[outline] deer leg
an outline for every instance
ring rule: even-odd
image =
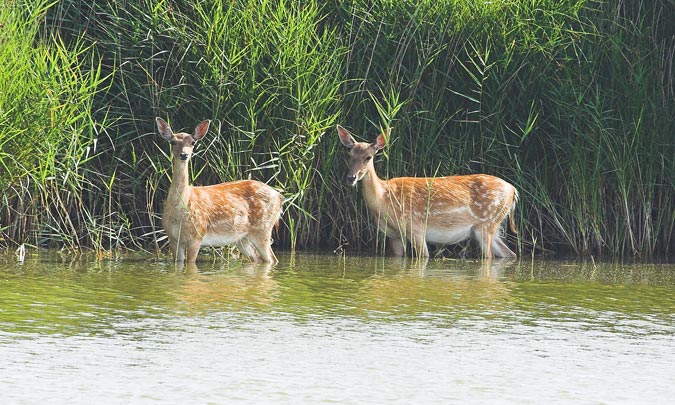
[[[414,235],[411,239],[412,246],[413,250],[413,255],[422,258],[427,258],[430,256],[429,253],[425,237],[423,233],[420,235]]]
[[[177,244],[173,241],[171,240],[169,241],[170,251],[175,261],[177,258]]]
[[[263,262],[277,264],[278,260],[275,255],[271,247],[272,240],[271,233],[261,238],[257,237],[248,237],[257,250]]]
[[[245,237],[236,243],[237,248],[241,254],[249,259],[254,263],[260,262],[260,258],[258,255],[257,250],[255,246],[248,238]]]
[[[493,254],[492,249],[493,239],[494,235],[486,227],[482,227],[478,230],[474,231],[476,239],[477,239],[481,247],[482,251],[482,258],[493,258]]]
[[[195,263],[199,252],[201,241],[197,240],[198,241],[195,241],[194,240],[187,243],[187,262],[190,263]]]
[[[389,237],[388,239],[391,250],[394,256],[399,257],[400,257],[404,256],[405,252],[405,248],[404,241],[399,237]]]
[[[267,251],[263,256],[263,261],[272,264],[276,264],[279,262],[274,253],[271,247],[272,246],[267,246]]]
[[[170,241],[170,247],[174,258],[174,262],[182,264],[183,263],[185,259],[185,255],[184,246],[177,241]]]
[[[494,236],[492,244],[492,248],[496,257],[507,258],[516,258],[517,256],[501,239],[499,235]]]

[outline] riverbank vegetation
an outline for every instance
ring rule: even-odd
[[[169,149],[154,132],[154,116],[165,117],[175,129],[191,130],[202,119],[213,119],[210,132],[197,149],[191,174],[198,185],[251,177],[283,189],[288,202],[277,238],[277,249],[345,249],[350,252],[371,251],[381,244],[357,190],[345,185],[346,155],[336,138],[335,123],[366,139],[373,139],[380,130],[392,128],[387,148],[375,164],[381,177],[490,173],[507,179],[521,191],[516,215],[519,235],[509,235],[509,245],[520,245],[520,254],[567,253],[649,257],[672,254],[675,248],[675,71],[673,65],[675,49],[674,1],[616,2],[590,0],[484,1],[461,0],[411,1],[332,1],[242,0],[231,2],[212,0],[43,1],[5,0],[0,12],[0,178],[0,244],[89,248],[105,251],[121,248],[157,250],[167,246],[160,223],[162,203],[170,182]]]

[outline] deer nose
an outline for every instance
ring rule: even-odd
[[[180,153],[179,156],[180,159],[183,160],[187,160],[188,158],[188,154],[186,153]]]
[[[356,179],[356,175],[351,175],[351,174],[346,176],[346,181],[350,184],[351,184],[355,183]]]

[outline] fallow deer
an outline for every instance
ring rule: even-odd
[[[201,246],[219,247],[234,244],[242,254],[255,262],[278,263],[271,247],[273,229],[277,225],[281,215],[283,195],[272,187],[259,181],[249,180],[236,181],[201,187],[196,187],[189,184],[189,162],[196,142],[203,138],[208,131],[210,121],[206,120],[197,125],[193,134],[183,133],[174,133],[166,121],[158,117],[156,123],[160,136],[171,144],[173,169],[172,180],[167,198],[164,204],[162,222],[170,243],[176,262],[181,263],[185,260],[187,250],[187,263],[194,263]]]
[[[515,258],[516,254],[502,241],[499,234],[502,221],[510,214],[510,228],[516,232],[512,214],[519,194],[513,186],[500,178],[485,174],[439,177],[404,177],[381,180],[377,175],[374,167],[373,158],[377,152],[385,147],[386,139],[384,134],[380,134],[373,143],[357,142],[347,130],[338,125],[337,130],[341,143],[349,149],[349,170],[346,181],[353,186],[362,181],[363,193],[367,207],[377,222],[378,229],[384,232],[395,256],[404,256],[408,240],[414,253],[420,257],[429,257],[427,243],[444,245],[458,243],[474,236],[481,246],[483,257],[490,258],[494,256]]]

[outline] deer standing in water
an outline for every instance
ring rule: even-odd
[[[195,263],[201,245],[215,247],[235,244],[241,253],[255,262],[266,262],[276,264],[277,260],[271,248],[273,228],[277,225],[281,214],[283,198],[280,192],[262,182],[251,180],[236,181],[201,187],[189,186],[188,164],[195,144],[207,133],[210,121],[206,120],[197,125],[193,134],[175,133],[165,121],[158,117],[156,121],[159,134],[172,145],[172,161],[173,169],[172,180],[168,195],[164,205],[162,222],[169,239],[176,262],[182,263],[187,255],[187,263]]]
[[[377,222],[378,229],[384,231],[395,256],[404,256],[406,247],[406,240],[410,241],[414,254],[425,258],[429,257],[427,243],[444,245],[458,243],[473,236],[479,242],[484,258],[501,257],[515,258],[516,254],[501,240],[499,233],[502,221],[510,214],[510,228],[516,232],[512,214],[518,197],[518,191],[509,183],[499,178],[484,174],[430,178],[404,177],[381,180],[376,174],[373,162],[374,155],[385,147],[386,137],[381,133],[373,143],[356,142],[347,130],[338,125],[337,130],[341,143],[349,149],[349,172],[345,180],[354,187],[361,180],[366,205]]]

